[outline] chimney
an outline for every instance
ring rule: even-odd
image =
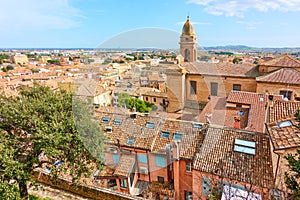
[[[240,117],[239,116],[235,116],[234,118],[234,122],[233,127],[237,129],[241,129],[240,121]]]

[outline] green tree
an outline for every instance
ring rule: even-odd
[[[72,99],[72,95],[64,91],[53,92],[47,87],[36,85],[32,88],[24,89],[19,96],[15,98],[0,96],[0,137],[1,141],[0,148],[0,199],[28,199],[27,183],[34,181],[30,175],[33,170],[37,168],[49,168],[51,174],[55,177],[68,170],[75,183],[82,177],[90,176],[93,167],[92,163],[101,169],[102,163],[101,156],[103,152],[103,145],[105,138],[97,121],[94,117],[92,108],[82,100],[78,99]],[[45,155],[46,159],[40,160],[39,155]],[[54,165],[55,161],[60,161],[61,166]]]
[[[129,94],[127,93],[119,93],[118,95],[118,99],[119,105],[122,107],[126,107],[124,106],[128,107],[130,98],[131,98]]]
[[[284,157],[287,159],[289,168],[292,173],[285,172],[285,182],[288,188],[293,192],[292,197],[294,199],[300,199],[300,181],[299,183],[300,177],[300,150],[298,149],[296,154],[292,155],[291,153]],[[300,129],[300,110],[298,110],[295,114],[296,120],[298,123],[297,127]]]
[[[236,64],[237,64],[242,61],[242,59],[237,57],[236,56],[233,60],[233,63]]]
[[[285,181],[288,189],[292,190],[293,194],[292,195],[293,199],[300,199],[300,185],[299,181],[300,177],[300,150],[297,150],[297,152],[295,155],[289,154],[285,157],[288,161],[288,165],[290,170],[292,173],[285,172]]]
[[[143,112],[141,113],[148,112],[151,110],[151,105],[150,107],[148,103],[148,107],[146,104],[143,100],[136,98],[130,98],[129,101],[128,108],[131,109],[136,108],[134,109],[138,112]]]
[[[7,71],[12,70],[15,68],[11,65],[9,65],[6,67]]]

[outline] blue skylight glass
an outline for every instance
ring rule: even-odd
[[[169,138],[170,132],[166,131],[161,131],[161,138]]]
[[[199,129],[203,128],[203,124],[199,123],[193,123],[193,128],[195,128]]]
[[[106,124],[109,123],[110,119],[110,117],[102,117],[102,121],[101,122]]]
[[[245,146],[234,145],[234,151],[248,154],[253,155],[255,155],[255,149],[253,148],[243,147]]]
[[[153,129],[155,126],[156,125],[152,122],[146,122],[146,128]]]
[[[183,134],[175,132],[173,138],[173,139],[177,141],[181,141],[183,136]]]
[[[136,138],[128,138],[127,143],[127,144],[132,145],[134,143],[135,139]]]
[[[235,139],[235,145],[239,145],[252,148],[255,148],[255,142],[251,141],[248,141],[240,139]]]
[[[285,121],[278,123],[278,127],[281,128],[292,126],[292,122],[289,120],[287,121]]]
[[[122,123],[122,119],[120,118],[115,118],[113,124],[117,125],[121,125]]]

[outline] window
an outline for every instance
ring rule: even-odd
[[[211,96],[217,96],[218,94],[218,83],[211,83],[211,88],[210,93],[211,91]]]
[[[107,133],[112,133],[112,127],[110,126],[106,126],[105,129]]]
[[[148,170],[147,167],[139,167],[139,173],[142,174],[148,174]]]
[[[109,123],[110,119],[110,117],[102,117],[102,118],[101,122],[107,124]]]
[[[253,155],[255,155],[255,146],[256,146],[255,142],[251,141],[244,140],[240,139],[235,139],[234,147],[234,151],[248,154]]]
[[[153,129],[155,126],[156,125],[152,122],[146,122],[146,128]]]
[[[122,119],[120,118],[115,118],[113,124],[117,125],[121,125],[122,123]]]
[[[113,159],[114,163],[118,163],[120,159],[119,155],[117,154],[113,154],[112,157],[113,155]]]
[[[192,170],[192,163],[190,162],[186,162],[186,172],[191,172]]]
[[[157,177],[158,182],[163,183],[164,183],[164,177],[158,176]]]
[[[161,167],[166,167],[166,161],[165,157],[161,156],[155,156],[156,162],[156,166]]]
[[[287,121],[285,121],[278,123],[278,127],[281,128],[288,127],[293,125],[291,121],[289,120]]]
[[[190,81],[190,94],[196,94],[197,90],[197,82],[195,81]]]
[[[173,140],[181,142],[180,141],[182,140],[183,134],[176,132],[175,131],[173,138]]]
[[[236,91],[241,91],[241,85],[239,84],[233,84],[233,90]]]
[[[128,138],[127,143],[127,144],[132,145],[134,143],[135,139],[136,138]]]
[[[208,178],[202,177],[202,195],[207,196],[210,194],[210,179]]]
[[[120,179],[120,187],[125,188],[127,188],[127,183],[126,179]]]
[[[148,101],[148,97],[146,97],[145,100]]]
[[[286,99],[291,100],[292,94],[292,92],[290,91],[280,91],[280,95],[284,96],[282,97],[284,98],[288,98]]]
[[[167,138],[168,140],[170,133],[171,132],[166,131],[161,131],[161,138]]]
[[[142,163],[147,163],[147,155],[145,154],[138,154],[138,161]]]
[[[153,101],[156,102],[156,98],[153,98]]]
[[[185,192],[185,199],[183,200],[192,200],[192,192],[186,191]]]
[[[193,124],[193,128],[199,129],[203,128],[203,124],[199,123],[193,123],[192,126]]]

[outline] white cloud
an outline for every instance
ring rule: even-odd
[[[264,23],[261,21],[237,21],[236,23],[244,25],[246,28],[247,29],[255,29],[258,27],[256,26]]]
[[[43,29],[41,30],[56,29],[67,29],[80,26],[80,19],[84,18],[80,10],[70,5],[70,1],[66,0],[12,0],[8,0],[1,3],[0,21],[0,26],[6,30],[17,31],[30,30],[37,29],[35,30]]]
[[[243,17],[245,12],[249,10],[254,9],[262,12],[266,12],[270,10],[289,11],[300,11],[300,0],[229,0],[231,1],[225,0],[188,0],[188,3],[192,3],[200,5],[205,7],[204,10],[209,13],[215,15],[221,15],[232,16]]]

